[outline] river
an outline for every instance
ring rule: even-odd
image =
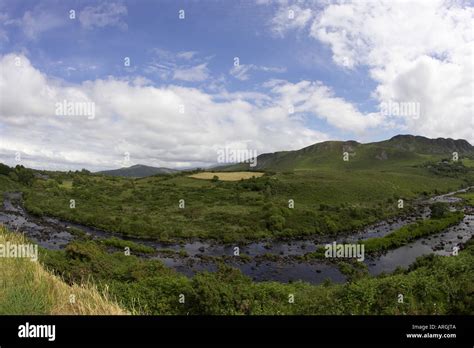
[[[216,262],[209,257],[220,257],[226,264],[238,268],[245,274],[256,281],[272,281],[287,282],[301,280],[317,285],[328,279],[336,283],[342,283],[347,280],[334,263],[327,260],[318,260],[304,261],[296,257],[315,251],[319,247],[334,241],[338,243],[352,243],[369,238],[385,236],[400,227],[418,220],[428,218],[430,211],[428,203],[438,202],[455,203],[461,200],[453,194],[468,190],[464,189],[431,198],[426,201],[420,201],[417,205],[416,213],[402,217],[382,221],[348,235],[337,237],[315,237],[311,239],[286,241],[264,241],[241,245],[226,245],[198,240],[176,244],[171,244],[125,237],[112,233],[49,217],[40,218],[32,216],[25,211],[21,203],[21,193],[8,193],[4,195],[3,206],[0,210],[0,223],[12,230],[21,232],[44,248],[56,250],[62,249],[70,242],[77,238],[75,234],[69,232],[72,226],[95,238],[108,238],[113,236],[151,246],[157,250],[156,254],[138,256],[162,260],[164,264],[190,276],[199,271],[213,271],[217,269]],[[372,257],[366,257],[364,261],[370,274],[377,275],[383,272],[392,272],[398,267],[407,267],[420,256],[432,253],[447,256],[451,255],[455,246],[461,247],[474,233],[474,214],[471,209],[467,208],[462,222],[438,234],[419,239],[409,244]],[[171,255],[162,249],[173,250],[177,252],[184,250],[187,256]],[[249,257],[234,256],[235,246],[239,246],[239,253]]]

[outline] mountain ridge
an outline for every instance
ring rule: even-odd
[[[454,151],[461,155],[474,155],[474,147],[466,139],[438,138],[434,139],[406,134],[394,136],[390,139],[377,142],[361,143],[353,140],[341,141],[335,141],[331,140],[313,144],[298,150],[265,153],[257,156],[257,164],[254,168],[245,163],[239,163],[222,166],[218,169],[225,170],[284,170],[305,169],[328,166],[360,168],[367,166],[377,165],[383,162],[389,162],[393,159],[406,162],[420,160],[428,156],[452,156]],[[347,153],[349,163],[345,165],[343,159],[343,153]]]
[[[108,170],[96,172],[96,174],[100,174],[112,176],[133,177],[139,178],[161,174],[165,175],[179,172],[179,170],[162,167],[155,167],[144,165],[139,164],[128,167],[124,167],[117,169],[112,170]]]

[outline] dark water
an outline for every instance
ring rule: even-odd
[[[148,245],[154,247],[158,253],[150,257],[160,259],[164,264],[190,276],[199,271],[214,271],[218,268],[213,261],[204,259],[209,256],[224,257],[226,264],[238,268],[245,274],[257,281],[266,281],[270,280],[282,282],[301,280],[317,285],[327,279],[339,283],[345,282],[346,278],[333,263],[324,260],[300,261],[294,256],[301,256],[335,240],[339,243],[352,243],[369,238],[385,236],[397,228],[428,216],[430,211],[426,205],[420,204],[416,213],[409,216],[383,221],[346,236],[318,238],[307,240],[277,241],[265,241],[242,245],[225,245],[202,241],[195,241],[178,244],[169,244],[133,238],[120,237],[116,234],[49,217],[39,218],[31,216],[25,212],[20,203],[21,195],[9,193],[5,195],[3,207],[0,211],[0,223],[11,229],[22,232],[29,238],[43,247],[56,250],[64,247],[77,237],[68,231],[74,227],[95,238],[106,238],[114,236]],[[391,272],[398,267],[407,267],[420,256],[432,253],[443,255],[452,255],[453,247],[463,245],[474,233],[474,215],[466,214],[463,222],[439,234],[418,240],[410,244],[372,258],[365,258],[370,274],[376,275],[382,272]],[[159,249],[186,251],[188,257],[164,255]],[[428,201],[457,202],[457,198],[451,197],[452,193],[432,198]],[[239,252],[251,258],[234,257],[234,247],[239,247]],[[277,260],[260,258],[265,254],[280,256]]]
[[[454,247],[459,247],[470,239],[474,231],[474,215],[465,215],[464,220],[458,225],[450,227],[442,233],[430,236],[426,238],[419,239],[409,244],[396,249],[391,250],[384,254],[373,259],[368,258],[364,261],[368,264],[369,272],[374,275],[377,275],[383,272],[387,273],[392,272],[399,266],[405,268],[415,261],[417,257],[433,253],[438,255],[449,256],[453,255]]]

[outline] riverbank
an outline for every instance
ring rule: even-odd
[[[124,253],[127,247],[131,254],[146,259],[155,259],[188,276],[192,276],[203,271],[216,271],[221,264],[236,268],[255,281],[269,281],[290,282],[300,280],[315,284],[320,284],[327,280],[341,284],[348,280],[337,261],[310,257],[315,252],[326,244],[335,241],[333,236],[317,236],[312,239],[264,241],[246,244],[219,244],[200,240],[171,244],[120,236],[116,234],[48,217],[37,217],[29,215],[21,205],[21,196],[17,194],[9,194],[5,196],[4,206],[0,213],[0,221],[11,228],[20,230],[44,248],[52,250],[62,250],[74,240],[92,240],[105,246],[108,251]],[[449,255],[455,246],[464,244],[473,234],[473,226],[470,222],[474,217],[468,214],[462,222],[433,237],[428,236],[417,241],[383,254],[369,255],[364,263],[369,273],[374,275],[382,272],[391,272],[400,266],[405,267],[414,262],[417,257],[431,253]],[[378,222],[350,235],[343,235],[336,238],[336,243],[357,243],[385,237],[407,225],[423,222],[430,214],[429,208],[424,201],[416,210],[417,215],[411,214],[400,218]],[[440,199],[446,199],[447,195],[442,195]]]

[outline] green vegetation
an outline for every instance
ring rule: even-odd
[[[57,314],[55,315],[72,314],[95,315],[128,314],[125,310],[109,299],[104,287],[100,292],[95,285],[89,283],[85,284],[79,278],[77,283],[67,284],[61,279],[47,271],[39,262],[33,262],[27,258],[12,258],[0,257],[0,315],[19,315]],[[13,245],[29,243],[21,234],[9,232],[0,225],[0,245]],[[72,294],[75,301],[70,301]]]
[[[474,206],[474,191],[470,191],[470,192],[461,193],[456,195],[456,196],[465,200],[468,205]]]
[[[221,242],[230,243],[271,238],[301,238],[317,235],[328,235],[352,231],[385,218],[410,212],[413,199],[451,191],[474,184],[474,168],[468,164],[473,151],[468,142],[407,136],[399,136],[383,142],[362,144],[353,141],[343,142],[332,141],[316,144],[300,150],[261,155],[254,171],[239,173],[234,171],[253,169],[241,164],[219,168],[250,179],[234,181],[215,180],[216,173],[197,171],[173,173],[136,179],[92,174],[86,170],[73,172],[36,172],[20,166],[14,168],[0,167],[0,189],[16,187],[24,192],[25,206],[29,212],[38,215],[49,215],[129,236],[167,241],[175,241],[192,238],[212,239]],[[446,158],[453,151],[459,151],[459,161],[451,162]],[[404,209],[398,209],[398,199],[404,199]],[[343,161],[343,152],[349,153],[349,161]],[[189,176],[205,177],[210,180],[198,180]],[[71,199],[76,205],[71,209]]]
[[[198,172],[200,173],[190,175],[190,177],[197,179],[201,179],[208,180],[210,179],[215,182],[219,180],[226,181],[234,181],[245,180],[249,179],[253,177],[261,177],[266,173],[258,172]]]
[[[446,203],[440,202],[435,202],[437,203],[432,204],[430,208],[431,210],[431,218],[438,219],[444,217],[448,212],[448,206]]]
[[[187,238],[202,238],[230,242],[268,238],[289,238],[333,234],[357,229],[390,216],[408,212],[411,207],[411,200],[422,194],[426,195],[453,190],[466,184],[464,180],[427,174],[426,168],[416,168],[408,166],[388,171],[364,170],[301,170],[290,173],[277,173],[235,182],[199,180],[189,178],[187,173],[136,179],[100,176],[86,173],[49,173],[49,180],[36,179],[30,187],[23,187],[26,209],[37,215],[48,215],[126,235],[165,241]],[[397,209],[398,198],[404,199],[405,209]],[[75,209],[70,208],[70,199],[75,200]],[[294,203],[294,208],[288,207],[291,199]],[[184,200],[184,208],[180,208],[180,200]]]
[[[300,281],[288,284],[273,282],[253,282],[237,270],[225,266],[215,273],[200,273],[192,278],[188,278],[166,267],[159,260],[144,260],[118,252],[111,254],[105,251],[104,247],[91,241],[72,242],[64,251],[43,251],[42,261],[49,267],[62,274],[69,283],[90,276],[102,287],[108,286],[108,291],[129,309],[134,309],[143,314],[352,314],[471,314],[474,310],[474,283],[474,244],[470,242],[458,256],[446,257],[432,255],[421,258],[407,270],[402,270],[392,275],[374,277],[366,276],[364,270],[346,264],[345,272],[352,275],[353,280],[345,285],[332,284],[327,282],[323,285],[315,286]],[[403,288],[404,303],[399,303],[396,298]],[[290,304],[288,300],[290,294],[294,294],[295,302]],[[184,295],[185,303],[179,303],[180,294]]]
[[[411,211],[414,200],[474,185],[473,149],[467,142],[400,136],[383,142],[368,144],[353,142],[324,142],[303,149],[259,156],[256,169],[243,164],[222,167],[219,171],[246,171],[245,180],[226,181],[214,173],[199,170],[146,177],[138,179],[92,174],[85,170],[73,172],[55,172],[35,171],[19,166],[11,168],[0,164],[0,193],[22,190],[25,208],[32,214],[53,216],[132,237],[151,238],[163,241],[182,241],[189,238],[211,239],[225,243],[274,238],[295,238],[334,235],[359,229],[368,224]],[[444,257],[431,255],[420,259],[407,270],[399,270],[390,275],[371,277],[362,264],[348,260],[336,263],[341,272],[349,277],[349,282],[343,285],[327,282],[317,287],[301,281],[288,284],[273,282],[254,282],[236,270],[223,265],[225,257],[197,256],[203,259],[221,260],[221,268],[215,273],[203,272],[189,278],[165,266],[160,260],[138,257],[136,253],[186,257],[185,251],[156,250],[146,245],[116,238],[95,241],[78,229],[70,228],[70,232],[79,237],[63,250],[41,250],[41,262],[70,285],[41,269],[8,260],[0,260],[0,313],[121,313],[126,311],[145,314],[467,314],[473,313],[474,245],[470,241],[458,256]],[[446,204],[433,204],[431,218],[405,226],[382,238],[363,240],[367,252],[381,251],[407,244],[417,238],[440,232],[464,218],[461,212],[448,212]],[[85,279],[93,281],[92,295],[84,293],[81,309],[67,305],[68,293]],[[302,262],[324,256],[324,248],[300,257]],[[447,156],[453,151],[459,152],[461,160],[452,163]],[[106,288],[119,307],[100,295]],[[253,260],[277,260],[279,256],[267,254]],[[473,203],[473,192],[458,195]],[[405,303],[397,302],[399,291],[403,291]],[[242,262],[252,261],[251,256],[241,255]],[[128,256],[122,250],[128,246],[133,254]],[[343,161],[343,152],[348,152],[349,161]],[[403,199],[404,208],[398,208],[398,199]],[[253,169],[265,174],[256,178]],[[189,177],[196,174],[206,181]],[[67,300],[56,302],[58,295]],[[295,303],[287,301],[294,294]],[[20,276],[8,283],[17,272]],[[27,312],[22,301],[30,307]]]
[[[0,175],[0,197],[3,197],[3,193],[11,191],[16,191],[23,187],[17,182],[12,180],[8,177],[8,176]]]
[[[365,252],[371,252],[385,250],[402,246],[418,238],[441,232],[448,227],[459,223],[464,218],[464,214],[461,212],[453,212],[451,213],[444,213],[444,217],[437,219],[434,218],[420,221],[404,226],[383,237],[377,238],[372,238],[359,242],[365,245]]]
[[[114,237],[106,239],[102,239],[101,241],[104,245],[109,246],[116,248],[122,249],[129,248],[131,252],[141,253],[148,254],[152,254],[156,252],[156,250],[152,247],[141,244],[126,240],[121,239]]]
[[[354,260],[350,260],[346,261],[341,261],[337,263],[339,269],[341,273],[347,276],[349,281],[354,281],[368,276],[368,269],[365,263]]]
[[[451,162],[447,159],[444,159],[439,162],[433,163],[434,162],[427,163],[423,165],[433,174],[438,175],[449,177],[455,177],[453,178],[461,177],[469,173],[471,169],[463,164],[465,163],[460,161],[456,162]]]

